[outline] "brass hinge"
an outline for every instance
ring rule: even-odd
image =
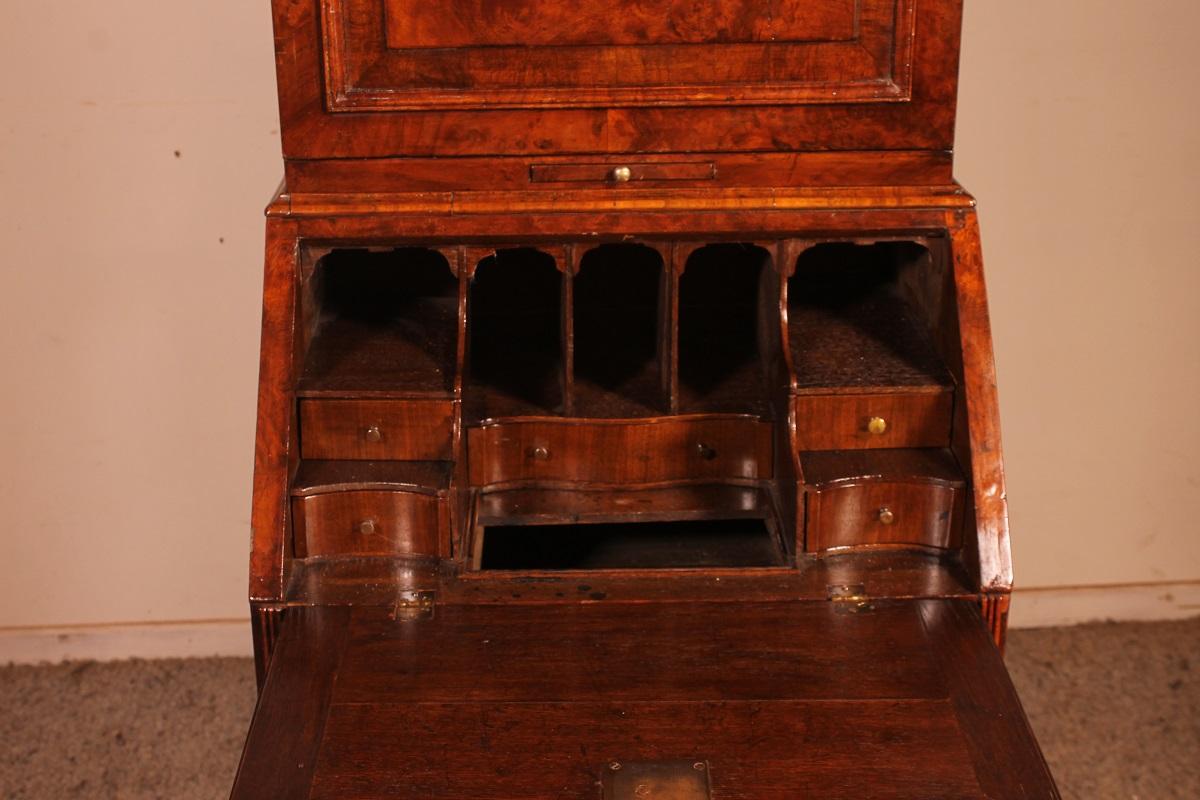
[[[827,586],[827,598],[834,603],[838,611],[844,613],[857,613],[871,610],[873,608],[872,599],[867,593],[863,584],[838,584]]]
[[[428,619],[433,617],[436,599],[436,592],[431,590],[422,591],[404,591],[399,593],[392,617],[398,621]]]

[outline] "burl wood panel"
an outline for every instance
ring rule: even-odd
[[[948,151],[952,146],[962,0],[931,0],[913,5],[909,0],[863,0],[858,37],[846,42],[554,47],[485,47],[394,50],[387,47],[382,0],[331,0],[325,3],[275,0],[275,41],[284,151],[288,159],[373,158],[396,156],[450,156],[724,152],[879,151]],[[876,185],[889,185],[884,175],[895,172],[895,166],[881,158]],[[357,110],[405,111],[379,114],[336,113]],[[837,179],[814,176],[821,185],[843,185]]]
[[[954,393],[950,391],[927,392],[803,395],[794,398],[798,445],[801,450],[828,450],[890,448],[949,447]],[[884,420],[883,432],[873,433],[869,426],[873,417]]]
[[[431,618],[397,619],[389,608],[305,609],[307,626],[289,619],[260,706],[260,716],[275,725],[273,740],[255,723],[232,800],[279,797],[355,800],[595,797],[602,770],[613,762],[682,758],[709,762],[714,796],[774,800],[856,796],[884,800],[954,800],[1011,797],[1052,800],[1058,796],[997,653],[971,601],[886,602],[859,614],[841,613],[831,602],[723,603],[580,603],[569,600],[549,605],[437,606]]]
[[[304,400],[300,402],[301,430],[301,452],[304,459],[392,459],[422,461],[453,460],[454,403],[450,401],[320,400]]]
[[[610,4],[550,2],[543,0],[450,0],[435,5],[407,0],[384,0],[388,46],[392,49],[446,47],[584,45],[688,44],[778,41],[845,41],[855,37],[857,0],[830,0],[817,4],[803,0],[731,0],[721,3],[699,4],[686,0],[619,0]]]
[[[746,0],[705,6],[674,0],[621,0],[609,6],[516,0],[502,4],[465,0],[424,8],[397,0],[325,0],[323,20],[329,110],[386,111],[443,107],[603,106],[750,100],[761,102],[885,102],[909,99],[911,88],[915,0],[830,0],[817,4],[795,0],[774,0],[772,10]]]
[[[639,421],[588,420],[583,422],[547,420],[501,422],[468,430],[468,443],[471,484],[478,485],[497,484],[516,481],[585,482],[624,484],[644,484],[722,478],[770,478],[773,467],[772,425],[752,419],[711,417],[694,419],[673,418]]]
[[[341,555],[395,555],[400,554],[437,555],[442,551],[441,542],[449,537],[449,503],[447,497],[412,491],[340,491],[293,498],[294,528],[297,540],[297,556],[302,557]]]

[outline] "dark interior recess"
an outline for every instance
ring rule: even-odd
[[[488,526],[484,528],[480,568],[484,570],[576,570],[621,569],[740,568],[784,566],[785,558],[777,537],[764,519],[742,519],[660,522]]]
[[[299,385],[300,393],[345,392],[361,391],[416,395],[445,395],[453,392],[458,330],[458,279],[441,253],[423,248],[402,248],[381,252],[354,249],[334,250],[319,260],[305,288],[306,315],[313,332]]]
[[[662,360],[663,262],[658,252],[649,247],[633,244],[610,244],[592,249],[584,255],[573,284],[574,358],[574,412],[575,416],[603,418],[650,416],[666,411]]]
[[[474,419],[518,415],[556,414],[563,409],[562,288],[563,278],[552,255],[533,249],[502,250],[480,262],[471,283],[467,326],[469,331],[467,381],[464,391],[464,410]]]
[[[679,282],[679,308],[678,341],[680,410],[684,412],[722,412],[766,414],[769,410],[766,375],[765,324],[777,325],[778,312],[764,283],[771,272],[769,254],[762,248],[746,244],[716,244],[701,248],[691,255]]]
[[[932,320],[938,317],[942,300],[942,282],[927,248],[913,242],[889,242],[873,244],[829,243],[813,246],[800,256],[788,285],[788,313],[790,349],[800,389],[915,387],[949,386],[953,381],[932,337]]]

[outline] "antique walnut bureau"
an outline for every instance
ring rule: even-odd
[[[286,179],[268,213],[250,589],[261,694],[233,797],[419,800],[702,800],[1049,798],[1058,796],[1000,659],[1012,581],[991,340],[974,201],[951,177],[962,0],[443,0],[273,0]]]

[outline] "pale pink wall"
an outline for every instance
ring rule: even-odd
[[[280,175],[268,0],[219,0],[201,3],[113,1],[8,4],[0,38],[0,226],[5,244],[0,310],[0,375],[4,376],[0,437],[0,626],[235,617],[244,614],[261,262],[261,210]],[[998,355],[1019,581],[1027,586],[1200,579],[1200,413],[1200,238],[1197,86],[1200,5],[1182,0],[967,2],[959,176],[981,199]]]

